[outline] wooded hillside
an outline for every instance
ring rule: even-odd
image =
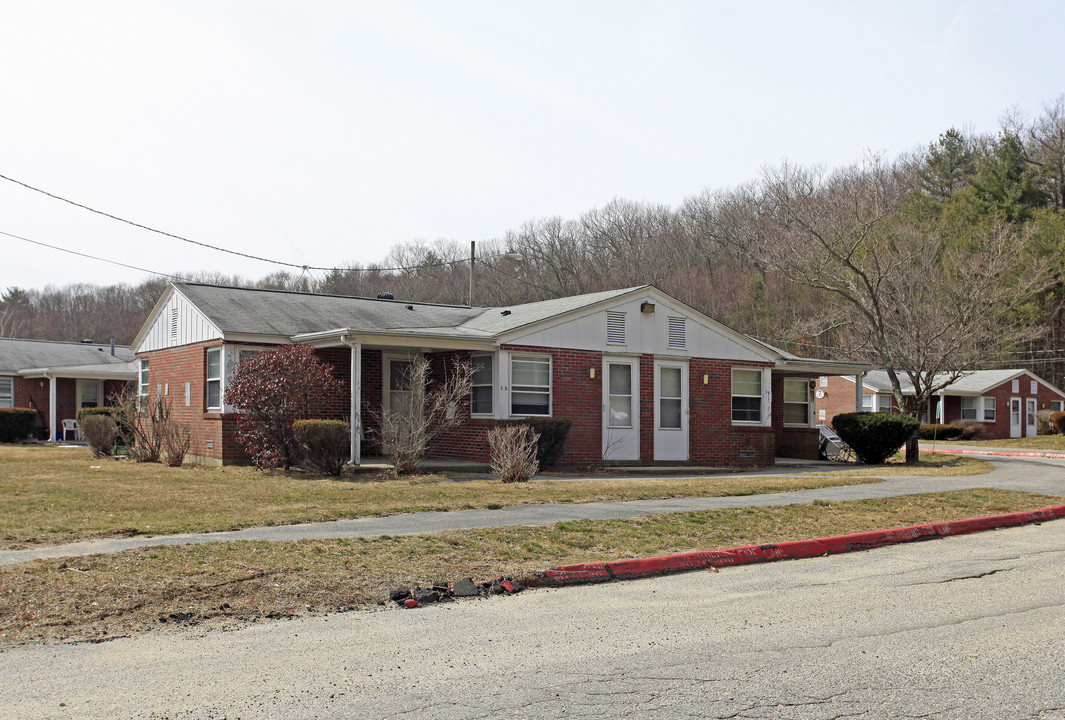
[[[799,354],[948,369],[961,361],[979,367],[1025,366],[1060,387],[1065,373],[1065,292],[1060,281],[1065,247],[1065,99],[1062,95],[1034,118],[1008,117],[994,135],[972,135],[950,128],[924,150],[891,159],[870,155],[847,167],[828,170],[780,164],[740,188],[708,189],[670,207],[620,199],[575,218],[538,218],[477,247],[475,305],[503,305],[649,283],[739,330]],[[353,263],[320,277],[279,272],[254,280],[199,272],[185,277],[206,282],[364,296],[390,291],[397,299],[466,304],[469,291],[469,242],[413,241],[393,248],[381,264]],[[82,284],[36,290],[9,288],[0,299],[0,337],[130,342],[166,284],[161,278],[134,285],[99,286]],[[521,261],[503,256],[512,251],[524,255]]]

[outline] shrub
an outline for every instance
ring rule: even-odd
[[[547,469],[552,467],[557,463],[563,452],[567,436],[572,424],[571,419],[563,418],[547,417],[549,418],[524,418],[521,423],[530,426],[539,437],[537,445],[537,462],[540,469]]]
[[[303,456],[311,467],[321,472],[337,477],[341,475],[350,453],[350,425],[346,422],[334,420],[322,420],[306,419],[293,422],[293,430],[303,452]]]
[[[917,434],[918,438],[925,440],[950,440],[955,439],[962,435],[964,430],[960,425],[948,424],[921,424],[918,429]]]
[[[192,436],[188,426],[175,422],[170,422],[163,432],[163,447],[166,458],[166,464],[170,467],[180,467],[191,445]]]
[[[79,426],[83,426],[83,420],[88,417],[97,415],[110,417],[115,422],[117,430],[117,441],[123,445],[132,445],[135,434],[132,427],[125,426],[123,422],[123,415],[119,406],[102,406],[100,407],[90,407],[79,409],[76,416]],[[110,398],[112,402],[122,402],[122,395]]]
[[[1053,421],[1053,411],[1044,409],[1037,412],[1036,417],[1036,421],[1037,435],[1052,435],[1059,433]]]
[[[294,344],[275,347],[241,360],[225,391],[225,403],[239,408],[236,438],[257,468],[283,467],[286,471],[301,457],[301,449],[293,429],[293,421],[310,418],[322,412],[330,398],[341,392],[341,385],[333,376],[331,368],[318,359],[313,349],[306,345]]]
[[[108,457],[112,454],[118,432],[116,423],[109,414],[97,413],[93,414],[78,412],[78,423],[82,434],[96,458]]]
[[[984,429],[984,423],[973,420],[963,420],[955,424],[963,430],[957,439],[964,440],[971,440],[981,435]]]
[[[833,418],[832,426],[843,441],[853,449],[861,462],[868,464],[881,464],[892,455],[914,435],[920,425],[918,419],[908,416],[891,414],[858,412],[838,415]]]
[[[0,442],[9,443],[24,441],[33,429],[37,416],[36,410],[28,408],[0,408]]]
[[[520,424],[499,426],[489,431],[488,440],[491,451],[491,470],[498,475],[503,483],[526,482],[536,473],[539,468],[537,457],[539,437],[530,424],[522,423]]]
[[[1059,434],[1065,434],[1065,412],[1059,411],[1057,412],[1052,412],[1051,419]]]

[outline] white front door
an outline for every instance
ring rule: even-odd
[[[413,364],[413,360],[409,357],[383,356],[383,396],[382,400],[383,410],[386,416],[391,418],[395,431],[405,434],[408,427],[413,395],[410,376]],[[382,448],[386,453],[389,449],[387,439],[383,435],[382,440]]]
[[[1036,415],[1037,415],[1037,398],[1026,398],[1026,437],[1032,437],[1037,435]]]
[[[689,456],[688,434],[688,366],[686,362],[666,361],[656,361],[654,381],[655,422],[654,433],[654,460],[687,460]]]
[[[631,358],[614,358],[607,356],[603,358],[605,377],[603,383],[603,406],[604,410],[603,427],[603,460],[640,460],[639,423],[639,360]]]
[[[1021,398],[1013,397],[1009,400],[1010,418],[1010,438],[1016,438],[1022,437],[1022,407]]]

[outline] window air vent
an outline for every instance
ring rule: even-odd
[[[668,317],[668,336],[667,347],[674,349],[686,349],[686,322],[684,317]]]
[[[607,319],[607,344],[624,345],[626,342],[626,312],[607,311],[606,315]]]

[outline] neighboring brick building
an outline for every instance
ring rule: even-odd
[[[225,386],[242,354],[295,341],[313,346],[344,386],[321,415],[355,421],[352,430],[353,461],[358,462],[364,449],[377,454],[371,413],[394,402],[405,391],[400,378],[415,355],[428,357],[434,377],[455,359],[471,361],[476,369],[467,423],[435,441],[432,456],[488,461],[487,431],[504,420],[534,416],[566,417],[573,421],[561,462],[572,466],[602,463],[771,464],[777,454],[816,459],[818,440],[810,391],[818,375],[864,371],[867,366],[798,358],[732,330],[650,286],[646,286],[499,308],[481,308],[179,283],[169,285],[132,345],[141,367],[139,391],[170,396],[176,417],[194,430],[189,460],[210,464],[239,461],[244,457],[233,441],[237,412],[224,404]]]
[[[38,422],[34,432],[40,439],[63,440],[63,420],[75,420],[78,408],[107,405],[110,399],[136,378],[136,366],[133,354],[128,347],[87,342],[79,343],[0,338],[0,407],[22,407],[37,410]]]
[[[985,424],[980,437],[988,439],[1032,436],[1036,434],[1036,413],[1041,410],[1065,411],[1065,393],[1029,371],[1020,369],[970,371],[935,395],[924,421],[934,418],[946,424],[972,419]],[[815,397],[818,422],[827,423],[837,414],[856,411],[855,376],[820,377]],[[867,373],[862,380],[863,410],[882,412],[898,412],[897,404],[893,400],[890,380],[884,370]],[[902,390],[905,395],[912,395],[912,385],[903,379]]]

